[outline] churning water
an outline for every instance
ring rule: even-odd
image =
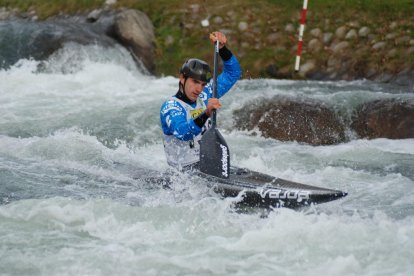
[[[223,99],[223,107],[218,116],[218,124],[231,149],[232,164],[303,183],[346,191],[350,194],[344,199],[296,211],[281,208],[265,214],[259,210],[246,213],[235,210],[230,199],[223,199],[208,189],[202,180],[178,175],[169,191],[141,180],[150,172],[163,173],[168,169],[162,146],[159,122],[159,108],[162,102],[177,91],[177,77],[156,78],[137,70],[128,54],[121,49],[69,44],[46,61],[21,60],[12,67],[0,71],[0,275],[293,275],[414,275],[414,139],[392,140],[387,139],[361,140],[348,133],[351,142],[329,146],[312,146],[263,138],[233,129],[232,112],[253,100],[281,95],[323,101],[333,107],[346,118],[355,105],[372,99],[397,97],[414,100],[414,96],[395,87],[366,82],[316,82],[265,80],[241,80]]]

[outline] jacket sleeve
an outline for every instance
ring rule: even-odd
[[[179,103],[173,100],[169,100],[162,105],[160,112],[160,121],[164,135],[173,135],[180,140],[187,141],[191,140],[195,136],[201,133],[202,129],[191,119],[187,121],[187,116],[186,111]]]
[[[224,69],[222,73],[217,77],[217,90],[218,98],[222,97],[225,94],[229,91],[232,87],[240,78],[241,74],[241,70],[240,65],[237,59],[233,54],[230,59],[225,61],[223,60]]]
[[[239,63],[236,57],[226,48],[226,56],[225,58],[221,55],[223,61],[224,69],[222,73],[217,77],[217,95],[219,99],[228,92],[236,82],[240,79],[241,73],[241,68]],[[203,91],[206,95],[204,98],[205,103],[207,104],[209,98],[211,98],[213,93],[213,86],[212,88],[213,81],[211,80],[206,86]]]

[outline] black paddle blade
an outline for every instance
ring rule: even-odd
[[[229,178],[230,172],[230,154],[229,149],[226,142],[220,133],[216,128],[212,128],[204,133],[200,142],[200,171],[207,174],[218,177],[223,178]]]

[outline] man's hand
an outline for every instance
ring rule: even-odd
[[[213,109],[217,109],[221,107],[221,103],[220,103],[219,99],[215,98],[210,98],[207,105],[206,114],[210,117],[212,113]]]
[[[212,32],[209,37],[211,41],[214,44],[218,39],[219,43],[219,47],[220,49],[225,46],[225,45],[227,41],[226,37],[223,33],[219,32]]]

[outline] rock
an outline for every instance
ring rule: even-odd
[[[99,18],[102,12],[102,10],[96,9],[94,10],[87,15],[87,21],[90,22],[96,22]]]
[[[140,58],[143,64],[150,72],[154,72],[155,67],[154,62],[154,55],[155,41],[154,28],[149,18],[143,12],[136,10],[127,10],[117,14],[114,24],[114,33],[117,39],[136,56]]]
[[[278,70],[276,73],[275,78],[284,79],[291,79],[292,77],[292,65],[287,65],[279,69]]]
[[[308,48],[310,52],[318,52],[322,49],[323,45],[322,44],[318,39],[314,38],[315,39],[310,40],[308,44]]]
[[[395,39],[395,44],[398,45],[409,45],[411,38],[412,37],[406,36],[401,36],[403,37],[399,37]]]
[[[385,48],[387,44],[385,43],[387,42],[381,41],[376,43],[372,46],[373,51],[374,50],[381,50]]]
[[[322,37],[322,33],[321,29],[317,28],[313,29],[310,31],[311,36],[316,37],[314,38],[318,38]]]
[[[345,39],[350,40],[350,39],[354,39],[358,37],[357,33],[355,29],[350,29],[352,30],[348,31],[347,35],[346,33]]]
[[[374,80],[380,82],[386,83],[390,82],[393,78],[393,74],[392,76],[391,74],[386,72],[382,72],[382,73],[377,76],[376,76]]]
[[[392,22],[389,26],[390,29],[396,29],[398,26],[397,22],[393,21],[395,22]]]
[[[361,28],[360,28],[358,32],[359,37],[368,37],[368,36],[370,33],[370,28],[365,26]]]
[[[360,27],[360,23],[356,21],[352,21],[347,24],[347,25],[352,28],[359,28]]]
[[[308,79],[320,81],[328,80],[329,79],[329,75],[326,70],[320,70],[314,69],[316,70],[311,71],[307,76]]]
[[[369,33],[367,37],[367,39],[368,43],[372,45],[376,43],[378,39],[378,36],[375,34]]]
[[[208,19],[205,19],[200,22],[201,26],[205,28],[208,27],[209,27],[210,24]]]
[[[229,19],[229,21],[233,21],[236,20],[236,16],[237,16],[235,12],[232,10],[230,10],[226,13]]]
[[[113,5],[117,3],[117,0],[106,0],[105,3],[107,5]]]
[[[234,29],[220,28],[219,31],[223,33],[227,36],[229,36],[234,33]]]
[[[244,41],[241,43],[241,47],[244,48],[249,48],[250,46],[250,44],[248,42]]]
[[[273,33],[269,34],[266,38],[266,41],[270,44],[277,44],[277,42],[283,38],[282,34],[278,33]]]
[[[293,24],[290,24],[290,23],[285,26],[285,31],[289,33],[294,33],[295,31],[295,26],[294,28]]]
[[[251,32],[256,35],[257,35],[257,37],[254,39],[258,42],[261,40],[257,38],[258,37],[261,35],[262,35],[262,29],[258,27],[253,27],[255,28],[251,29]]]
[[[347,28],[346,26],[342,26],[338,28],[335,32],[336,37],[340,39],[344,38],[347,32]]]
[[[218,16],[215,16],[213,20],[214,23],[219,25],[223,24],[224,21],[222,17]]]
[[[334,71],[337,71],[340,66],[341,62],[341,60],[335,56],[330,56],[328,59],[327,63],[328,69],[327,69],[330,73]]]
[[[375,138],[404,139],[409,138],[414,138],[414,103],[406,100],[392,99],[385,99],[365,103],[358,106],[352,119],[351,128],[362,138],[374,139]]]
[[[374,64],[371,63],[367,65],[366,72],[366,77],[364,78],[370,79],[374,78],[378,73],[377,68],[378,67]]]
[[[316,67],[316,62],[314,60],[310,60],[305,63],[301,65],[300,64],[299,74],[303,77],[305,77],[313,71]]]
[[[0,9],[0,20],[2,21],[7,19],[13,14],[9,11],[4,7],[3,7],[1,8]]]
[[[411,39],[409,42],[410,45],[414,46],[414,39]]]
[[[184,28],[187,30],[191,30],[195,28],[195,25],[192,23],[186,23],[185,25],[184,23]]]
[[[200,11],[200,5],[198,4],[190,4],[189,7],[191,9],[191,13],[199,13]]]
[[[33,17],[37,16],[36,11],[35,9],[31,8],[30,8],[28,12],[28,16],[32,21],[33,19]]]
[[[385,39],[390,40],[394,39],[398,36],[397,35],[396,33],[390,33],[386,35],[385,38]]]
[[[338,78],[338,76],[337,72],[331,72],[333,73],[329,75],[328,79],[333,80],[337,80]]]
[[[331,24],[331,20],[328,18],[327,17],[324,21],[324,29],[329,29]]]
[[[332,51],[335,53],[339,53],[343,51],[344,50],[349,47],[349,42],[345,41],[343,41],[338,43],[332,47]]]
[[[105,23],[93,23],[95,24],[86,23],[86,17],[58,17],[38,22],[29,20],[15,19],[0,24],[0,32],[4,40],[9,42],[4,47],[0,47],[0,58],[1,62],[0,66],[6,66],[14,64],[19,60],[25,58],[30,58],[40,61],[46,59],[55,52],[60,49],[68,42],[84,45],[92,44],[99,45],[106,47],[113,47],[117,44],[115,40],[106,35],[107,27]]]
[[[277,77],[278,75],[279,68],[278,67],[276,64],[271,64],[267,66],[265,70],[268,75],[272,77]]]
[[[399,85],[407,87],[408,91],[410,92],[414,92],[414,71],[413,71],[409,69],[405,69],[396,75],[394,82]]]
[[[248,23],[247,23],[243,21],[241,21],[240,23],[239,21],[238,28],[241,32],[242,30],[242,32],[247,30],[248,28]]]
[[[387,54],[388,57],[392,58],[396,56],[397,56],[398,52],[397,49],[393,48],[394,49],[389,50]]]
[[[333,35],[332,33],[324,33],[323,38],[323,42],[326,46],[327,45],[332,41]]]
[[[174,42],[174,37],[171,35],[167,35],[166,39],[165,40],[165,45],[166,45],[168,46],[173,44]]]
[[[270,100],[262,100],[254,104],[249,104],[241,109],[234,111],[235,127],[242,130],[252,130],[256,129],[260,130],[263,136],[268,138],[272,138],[283,141],[293,141],[302,142],[314,145],[326,145],[339,143],[345,141],[345,136],[343,124],[337,118],[335,112],[323,104],[313,102],[308,99],[299,100],[276,97]]]

